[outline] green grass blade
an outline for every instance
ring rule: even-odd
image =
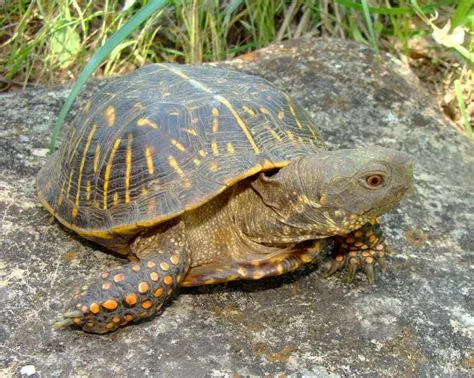
[[[379,54],[379,50],[377,41],[371,16],[368,5],[367,0],[362,0],[361,3],[362,3],[363,13],[364,17],[366,21],[369,34],[370,41],[373,49],[375,50],[377,54]]]
[[[455,80],[454,84],[456,97],[458,105],[460,110],[461,116],[467,136],[472,140],[473,138],[473,134],[472,129],[466,109],[464,101],[461,87],[460,82],[460,80]]]
[[[50,144],[50,154],[56,150],[56,143],[57,137],[66,117],[78,94],[91,75],[110,53],[117,46],[132,32],[155,12],[164,7],[169,2],[166,0],[152,0],[142,8],[118,31],[108,39],[100,49],[93,55],[80,74],[60,112],[59,116],[54,126]]]

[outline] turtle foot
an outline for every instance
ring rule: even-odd
[[[53,323],[53,327],[58,329],[73,326],[80,327],[84,332],[102,334],[114,331],[128,324],[152,317],[161,312],[162,306],[170,297],[173,290],[179,285],[183,276],[184,264],[177,255],[166,256],[162,255],[152,258],[146,259],[136,263],[130,263],[121,268],[102,273],[94,283],[81,287],[71,304],[62,315],[58,316]]]
[[[325,275],[326,278],[343,269],[348,271],[347,283],[351,283],[354,279],[356,274],[360,269],[364,271],[370,284],[374,283],[375,279],[375,270],[374,265],[377,263],[382,270],[386,270],[386,263],[385,256],[391,253],[390,249],[383,237],[379,223],[367,224],[360,229],[353,232],[342,237],[338,237],[336,241],[337,249],[331,265]]]

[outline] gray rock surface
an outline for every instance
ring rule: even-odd
[[[67,89],[43,89],[5,94],[0,97],[0,156],[1,294],[0,356],[2,375],[13,376],[30,373],[43,376],[91,375],[96,376],[190,376],[246,374],[302,374],[324,376],[364,375],[369,376],[472,376],[474,363],[472,336],[474,328],[472,259],[474,247],[474,198],[474,148],[461,136],[456,134],[423,91],[423,85],[396,60],[386,55],[379,61],[371,50],[361,45],[336,40],[318,39],[272,46],[224,64],[266,77],[302,103],[314,116],[331,148],[377,145],[401,149],[411,154],[415,163],[416,193],[404,201],[401,207],[384,217],[385,228],[395,253],[386,273],[378,274],[376,284],[370,287],[360,273],[353,285],[347,286],[341,276],[322,280],[323,267],[315,263],[293,274],[266,280],[183,290],[159,318],[104,336],[94,336],[71,330],[54,331],[49,323],[62,309],[74,288],[90,275],[119,265],[122,261],[63,229],[39,204],[34,191],[34,176],[45,160],[51,127],[67,94]]]

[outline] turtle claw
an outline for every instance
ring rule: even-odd
[[[66,328],[75,324],[74,320],[73,319],[78,317],[76,316],[72,317],[66,316],[67,313],[64,314],[57,317],[56,318],[52,323],[52,327],[56,329],[59,329]],[[79,315],[82,316],[82,315],[83,314]]]
[[[324,275],[325,279],[326,278],[332,275],[343,268],[345,265],[345,261],[344,256],[339,255],[333,260],[332,264],[328,270]]]
[[[381,269],[381,270],[385,271],[387,268],[386,260],[385,257],[381,256],[377,257],[376,256],[376,260]]]
[[[373,284],[375,279],[374,267],[373,264],[370,264],[368,263],[364,265],[364,270],[368,280],[369,284]]]
[[[354,264],[350,263],[348,266],[348,272],[347,283],[349,284],[353,282],[354,278],[359,266],[359,264]]]

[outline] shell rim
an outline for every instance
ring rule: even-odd
[[[278,168],[279,169],[288,165],[290,161],[271,162],[267,160],[262,164],[258,164],[252,168],[231,179],[223,183],[222,187],[215,191],[211,192],[206,196],[199,198],[199,201],[194,201],[190,203],[181,210],[165,216],[159,216],[148,221],[142,222],[131,223],[105,229],[85,229],[67,221],[56,211],[52,207],[44,198],[41,190],[38,185],[38,180],[36,184],[39,201],[49,213],[55,217],[62,225],[84,237],[92,237],[106,239],[111,239],[116,235],[136,234],[141,229],[150,228],[174,218],[186,212],[191,211],[200,207],[237,183],[258,173]]]

